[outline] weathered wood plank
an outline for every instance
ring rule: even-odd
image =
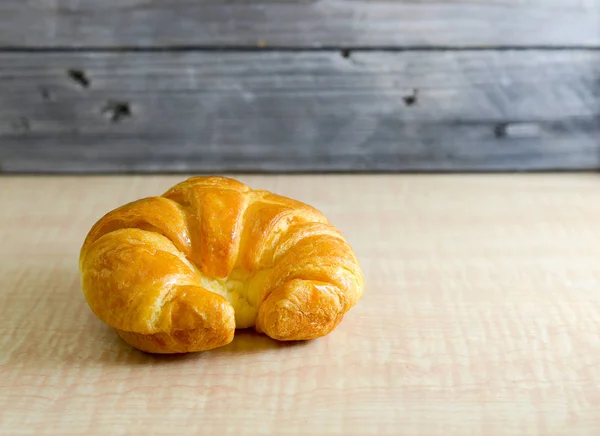
[[[0,54],[0,170],[6,172],[230,171],[399,170],[506,170],[591,169],[600,168],[600,50],[556,51],[433,51],[401,52],[352,52],[348,58],[334,52],[216,52]]]
[[[190,46],[345,47],[395,47],[418,46],[451,47],[498,46],[600,46],[600,0],[510,0],[480,1],[446,0],[442,1],[388,0],[228,0],[159,0],[4,0],[0,4],[0,47],[147,47]]]

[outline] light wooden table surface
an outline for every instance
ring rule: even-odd
[[[253,333],[239,333],[231,345],[209,352],[180,356],[154,357],[133,350],[90,313],[80,290],[77,266],[78,249],[92,223],[111,208],[141,196],[159,194],[184,177],[0,178],[0,434],[103,435],[199,434],[346,435],[600,435],[600,180],[597,175],[410,176],[243,176],[242,181],[311,203],[322,210],[345,233],[360,258],[367,281],[366,296],[331,336],[299,345],[284,345]]]

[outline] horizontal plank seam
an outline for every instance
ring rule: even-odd
[[[527,51],[531,50],[542,51],[554,51],[577,50],[595,51],[600,50],[600,45],[566,45],[562,46],[550,45],[532,45],[530,46],[367,46],[339,46],[317,47],[276,47],[224,46],[163,46],[143,47],[133,46],[97,47],[93,46],[85,47],[0,47],[0,53],[70,53],[93,52],[103,53],[146,52],[278,52],[328,52],[341,50],[359,52],[407,52],[416,51],[420,52],[451,51]]]
[[[453,168],[427,169],[420,168],[414,169],[407,168],[397,169],[371,169],[367,168],[345,169],[338,169],[334,168],[325,170],[320,169],[314,170],[286,168],[285,170],[264,168],[259,170],[247,170],[225,169],[219,168],[214,170],[200,169],[192,170],[188,169],[184,170],[153,169],[101,170],[92,169],[88,170],[25,170],[0,169],[0,176],[5,177],[18,177],[22,176],[39,177],[51,176],[55,177],[90,176],[102,176],[109,177],[117,175],[168,175],[195,174],[201,175],[210,174],[259,175],[280,175],[284,174],[295,175],[352,175],[419,174],[438,175],[462,173],[467,174],[524,174],[528,173],[545,174],[573,174],[577,173],[598,174],[599,168],[591,165],[587,167],[573,168],[554,167],[536,168],[512,169],[490,167],[485,169],[467,168],[457,169]]]

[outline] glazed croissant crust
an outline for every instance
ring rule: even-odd
[[[255,190],[233,179],[221,177],[194,177],[174,186],[161,196],[140,199],[109,212],[92,227],[81,248],[80,267],[82,288],[87,302],[96,316],[116,330],[127,343],[143,351],[155,353],[179,353],[205,350],[225,345],[233,339],[235,329],[253,328],[277,340],[308,340],[328,334],[341,322],[344,314],[354,306],[363,294],[364,279],[355,254],[341,233],[318,211],[306,204],[265,191]]]

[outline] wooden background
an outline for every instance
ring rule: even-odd
[[[593,170],[600,167],[600,0],[318,0],[197,0],[1,0],[0,5],[0,172],[17,173],[300,171],[464,171]]]

